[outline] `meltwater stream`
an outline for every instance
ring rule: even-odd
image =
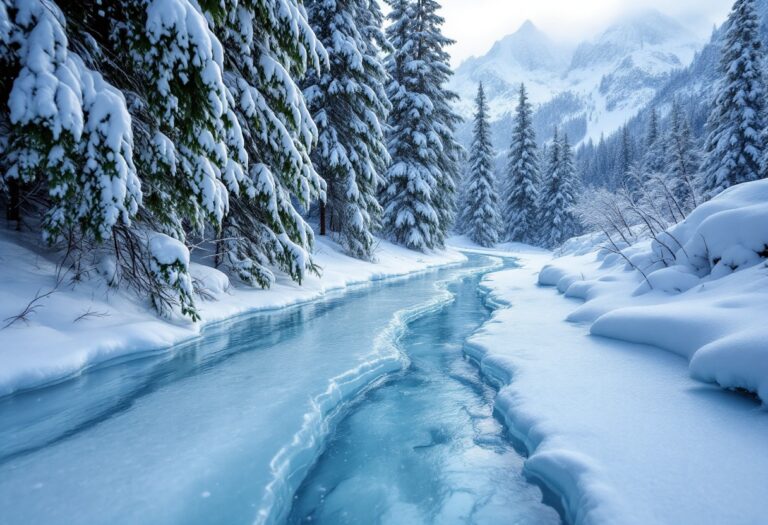
[[[461,341],[488,316],[475,290],[479,274],[495,266],[492,258],[472,256],[466,265],[360,288],[297,307],[245,316],[210,327],[195,341],[128,361],[101,366],[63,383],[0,398],[0,522],[4,525],[53,524],[268,524],[312,518],[327,523],[467,523],[557,523],[557,514],[540,502],[541,492],[521,478],[521,459],[503,438],[503,430],[491,416],[492,392],[480,381],[474,368],[461,359]],[[453,296],[435,285],[467,278],[453,290],[457,300],[444,308]]]

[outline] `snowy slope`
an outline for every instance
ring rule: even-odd
[[[3,327],[39,294],[43,297],[34,304],[26,322],[18,321],[0,331],[0,395],[64,378],[96,364],[138,352],[163,348],[198,335],[205,324],[250,311],[277,308],[305,302],[350,285],[403,275],[465,260],[464,256],[453,250],[424,255],[381,241],[376,252],[377,263],[362,262],[342,254],[338,245],[322,237],[317,242],[315,260],[324,269],[321,278],[311,276],[300,286],[284,277],[270,290],[259,290],[231,285],[226,275],[208,266],[192,263],[192,273],[210,300],[200,302],[202,323],[160,320],[149,306],[148,301],[109,287],[99,277],[73,284],[66,273],[56,287],[57,266],[29,246],[25,246],[14,232],[1,232],[0,237],[0,319]]]
[[[738,187],[699,209],[674,232],[694,258],[702,237],[713,247],[708,271],[697,265],[697,286],[686,292],[643,289],[643,279],[614,258],[572,254],[553,260],[552,254],[520,245],[501,245],[497,248],[516,257],[521,267],[489,275],[483,282],[489,304],[498,307],[492,318],[470,341],[465,350],[500,388],[494,407],[530,454],[524,470],[560,493],[570,522],[576,525],[681,525],[762,524],[768,514],[768,455],[764,454],[768,433],[768,415],[757,400],[698,381],[717,382],[726,387],[753,387],[768,377],[768,331],[764,322],[768,301],[768,270],[764,261],[743,254],[768,240],[768,181]],[[692,279],[660,270],[649,274],[659,288],[689,286]],[[715,268],[725,259],[733,267],[734,259],[718,254],[742,252],[742,264],[730,272]],[[650,253],[648,243],[629,254],[638,263]],[[585,251],[594,237],[571,243],[572,252]],[[555,283],[567,293],[565,300],[553,289],[539,284]],[[675,353],[687,356],[701,344],[690,365]],[[465,239],[453,239],[453,244],[467,248]]]
[[[647,241],[626,249],[623,256],[602,252],[562,257],[541,272],[541,284],[554,285],[568,296],[585,299],[586,303],[568,317],[573,321],[590,323],[593,334],[659,347],[680,355],[690,361],[690,373],[695,378],[731,389],[741,389],[755,393],[764,401],[768,400],[768,327],[765,323],[768,299],[768,179],[732,187],[692,212],[686,220],[659,237],[657,241]],[[638,270],[632,269],[625,259],[629,259]]]
[[[474,99],[479,81],[483,82],[486,94],[489,98],[491,119],[497,119],[516,105],[517,96],[520,80],[525,79],[532,103],[537,104],[545,102],[554,97],[558,90],[560,73],[568,66],[567,51],[557,48],[553,42],[530,21],[526,21],[516,32],[496,42],[488,53],[482,57],[472,57],[460,65],[451,81],[451,88],[461,95],[461,100],[458,108],[463,116],[470,117],[474,110]]]
[[[538,269],[550,259],[549,255],[512,248],[523,267],[491,275],[484,281],[492,303],[504,305],[472,340],[466,352],[479,362],[484,374],[496,380],[500,387],[494,406],[530,453],[524,469],[528,474],[545,482],[561,495],[571,523],[578,525],[684,525],[761,524],[768,512],[765,488],[768,484],[768,455],[764,454],[768,431],[768,417],[753,400],[702,384],[689,377],[685,361],[674,354],[656,348],[591,336],[587,324],[564,322],[580,301],[560,299],[554,290],[537,286]]]
[[[497,128],[497,134],[506,134],[505,116],[515,109],[517,101],[516,90],[521,81],[528,87],[533,104],[547,104],[537,116],[538,132],[542,141],[547,139],[554,125],[565,123],[575,141],[589,138],[598,139],[601,133],[610,133],[619,127],[653,98],[657,91],[668,80],[670,72],[688,65],[703,43],[678,22],[656,11],[649,10],[617,22],[592,41],[582,43],[573,50],[554,44],[528,21],[515,33],[497,42],[486,56],[468,59],[457,70],[451,86],[461,97],[460,111],[466,117],[471,116],[473,100],[478,81],[487,85],[492,118],[501,123]],[[498,147],[503,147],[507,137],[497,137]]]

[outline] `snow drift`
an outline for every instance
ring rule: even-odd
[[[555,285],[568,296],[584,299],[586,303],[569,317],[573,321],[593,322],[590,333],[631,342],[653,345],[676,353],[689,359],[691,376],[703,381],[716,383],[727,389],[743,389],[757,394],[764,403],[768,398],[768,326],[765,322],[768,300],[768,179],[735,186],[694,210],[687,219],[657,237],[624,250],[621,255],[603,251],[589,255],[567,255],[544,268],[538,278],[541,285]]]

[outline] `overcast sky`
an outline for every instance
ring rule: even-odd
[[[613,20],[638,9],[654,8],[679,20],[702,36],[708,35],[715,23],[720,24],[726,17],[734,0],[443,0],[443,15],[446,20],[444,33],[458,42],[450,50],[454,67],[470,56],[484,55],[496,40],[515,31],[528,18],[555,40],[575,42],[590,38],[603,29]]]

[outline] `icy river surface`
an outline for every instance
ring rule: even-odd
[[[558,513],[543,503],[541,489],[524,479],[522,458],[509,441],[502,425],[493,416],[493,391],[463,354],[463,341],[491,316],[477,288],[483,274],[501,267],[498,259],[473,254],[465,265],[353,289],[298,307],[249,315],[211,326],[196,341],[120,363],[110,363],[65,382],[0,399],[0,522],[10,525],[40,523],[97,524],[257,524],[276,523],[373,524],[560,524]]]

